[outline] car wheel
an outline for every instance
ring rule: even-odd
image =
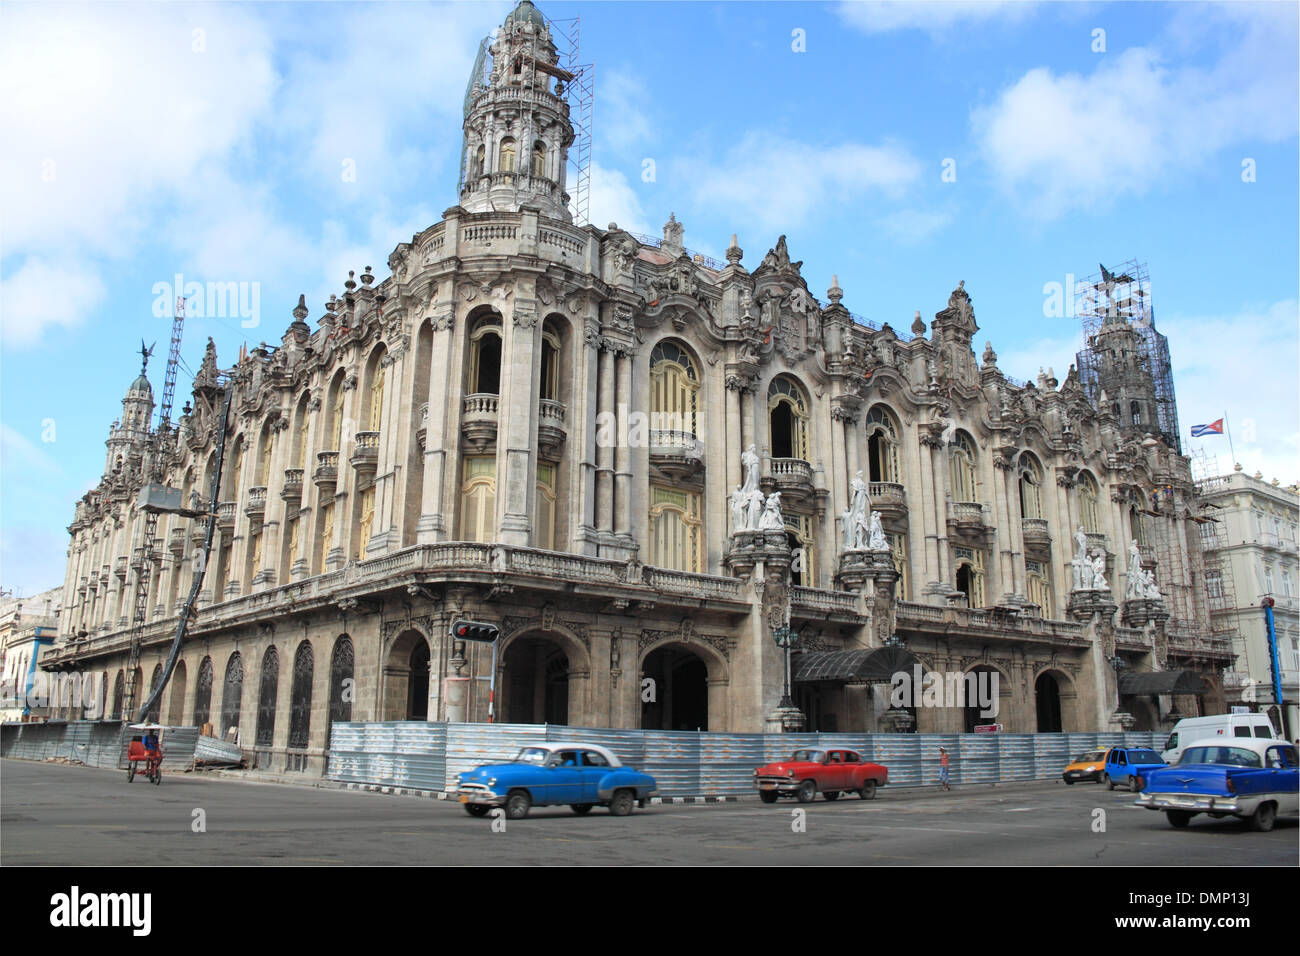
[[[1133,774],[1130,779],[1130,792],[1140,792],[1142,788],[1141,781],[1137,774]]]
[[[776,802],[778,798],[778,792],[768,790],[759,792],[760,800],[766,804],[771,804]]]
[[[1114,781],[1110,778],[1108,774],[1102,774],[1102,780],[1107,786],[1108,790],[1112,791],[1115,789],[1115,785]]]
[[[505,814],[508,819],[522,819],[526,817],[531,807],[531,799],[528,793],[522,790],[517,790],[510,793],[505,804]]]
[[[1259,832],[1267,832],[1273,829],[1276,816],[1276,805],[1272,803],[1261,803],[1250,818],[1250,824],[1252,829]]]
[[[469,815],[473,817],[480,818],[487,815],[491,808],[490,806],[483,804],[464,804],[464,808]]]
[[[1065,778],[1064,781],[1066,785],[1073,785],[1075,781],[1071,779]]]
[[[579,815],[584,815],[591,811],[594,805],[595,804],[572,804],[571,808],[573,812]]]
[[[803,803],[812,802],[815,798],[817,790],[815,782],[811,780],[805,780],[800,785],[796,794],[798,802]]]
[[[626,816],[631,814],[635,801],[635,797],[633,791],[625,789],[616,792],[610,804],[610,814],[616,816]]]
[[[877,784],[875,780],[869,779],[864,781],[858,792],[861,799],[866,800],[871,800],[875,798],[877,789]]]
[[[839,797],[840,793],[836,791],[832,791],[824,793],[824,798],[828,801],[833,801]]]
[[[1181,829],[1187,827],[1193,814],[1186,811],[1170,810],[1166,812],[1167,818],[1172,827]]]

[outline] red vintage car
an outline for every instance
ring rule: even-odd
[[[835,800],[841,793],[855,792],[863,799],[873,799],[878,788],[888,783],[887,767],[864,761],[857,752],[840,749],[801,749],[794,752],[790,760],[767,765],[754,770],[755,785],[763,803],[774,803],[781,796],[794,796],[802,803],[811,802],[819,791],[829,800]]]

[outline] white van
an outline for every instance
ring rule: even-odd
[[[1232,714],[1180,719],[1174,727],[1161,754],[1162,758],[1169,764],[1177,763],[1185,746],[1191,743],[1214,737],[1275,739],[1274,729],[1268,715],[1259,713]]]

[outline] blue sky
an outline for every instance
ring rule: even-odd
[[[1224,441],[1188,441],[1189,425],[1229,415],[1239,461],[1287,484],[1300,477],[1297,132],[1297,7],[1293,4],[1031,3],[539,3],[555,20],[581,16],[582,60],[594,64],[596,84],[591,222],[657,234],[671,211],[685,224],[687,247],[719,258],[735,232],[751,269],[782,232],[820,299],[836,273],[852,312],[907,329],[917,308],[928,321],[964,279],[980,325],[1007,375],[1029,379],[1047,365],[1062,379],[1081,338],[1074,319],[1044,315],[1045,286],[1135,257],[1149,263],[1157,325],[1170,339],[1184,443],[1228,458]],[[302,292],[315,318],[352,269],[386,275],[388,253],[455,203],[462,95],[478,42],[506,15],[512,3],[6,4],[0,7],[0,514],[0,586],[30,593],[60,583],[73,503],[102,473],[106,432],[138,367],[140,339],[159,344],[151,375],[159,392],[170,321],[154,317],[155,284],[173,279],[257,284],[259,315],[191,318],[182,357],[194,370],[210,335],[227,363],[243,342],[278,341]],[[177,406],[183,403],[190,377],[182,371]]]

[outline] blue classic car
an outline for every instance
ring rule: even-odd
[[[1249,819],[1253,830],[1270,831],[1278,814],[1294,814],[1300,809],[1297,747],[1279,740],[1217,737],[1188,744],[1176,765],[1153,771],[1148,775],[1145,790],[1136,801],[1137,805],[1164,812],[1172,826],[1183,829],[1198,812],[1220,818],[1232,815]]]
[[[523,748],[512,762],[482,766],[459,775],[458,798],[471,816],[483,817],[494,807],[503,807],[508,819],[523,819],[533,806],[568,804],[576,814],[585,814],[595,806],[608,806],[612,815],[625,816],[657,791],[654,778],[624,765],[615,754],[602,746],[580,743],[537,744]]]
[[[1145,777],[1156,768],[1167,766],[1162,757],[1153,750],[1145,748],[1134,748],[1114,747],[1107,752],[1101,780],[1107,784],[1108,789],[1113,790],[1118,786],[1124,786],[1135,792],[1142,790]]]

